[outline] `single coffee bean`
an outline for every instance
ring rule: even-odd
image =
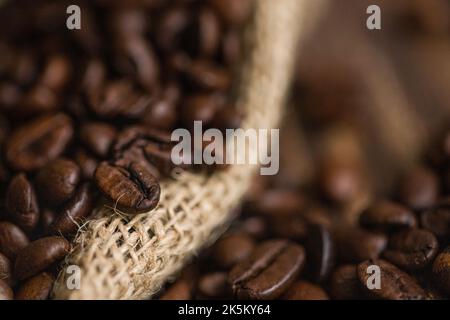
[[[240,221],[237,228],[251,237],[257,239],[261,239],[266,236],[268,229],[268,224],[265,219],[262,218],[257,216],[254,216],[246,218],[242,221]]]
[[[79,166],[74,162],[65,158],[59,158],[50,162],[37,172],[36,181],[36,187],[41,198],[50,206],[58,206],[70,198],[74,193],[80,181],[81,175]]]
[[[334,266],[336,254],[335,253],[335,246],[334,241],[329,231],[323,226],[314,224],[309,227],[305,245],[306,252],[308,259],[308,263],[309,271],[314,279],[319,282],[326,280],[331,271],[332,267]]]
[[[445,200],[433,208],[427,209],[421,213],[420,218],[421,226],[426,229],[430,231],[434,234],[439,238],[445,240],[450,238],[450,206]]]
[[[340,260],[341,259],[346,262],[357,263],[364,261],[364,260],[377,259],[386,247],[388,240],[384,234],[378,233],[374,233],[358,227],[351,227],[349,228],[343,228],[337,232],[337,242]]]
[[[30,278],[20,285],[16,294],[15,295],[15,300],[46,300],[49,296],[53,286],[54,279],[48,272],[44,272]]]
[[[433,264],[432,269],[433,276],[436,284],[443,291],[447,294],[450,294],[450,246],[449,246],[437,256]]]
[[[15,176],[11,181],[7,191],[6,202],[6,207],[11,218],[17,225],[27,232],[31,232],[37,225],[39,218],[39,209],[35,192],[33,187],[24,174],[22,173]]]
[[[57,96],[53,90],[44,85],[37,84],[33,87],[23,96],[18,105],[17,112],[16,116],[22,117],[26,117],[33,116],[56,110],[58,107],[59,102]]]
[[[192,284],[188,281],[184,279],[180,279],[169,287],[162,295],[159,300],[188,300],[192,299]]]
[[[387,201],[381,201],[372,205],[363,212],[360,217],[360,223],[361,225],[370,229],[389,231],[393,229],[397,229],[403,227],[413,227],[417,225],[416,219],[413,213],[405,207],[395,203]]]
[[[0,252],[4,254],[8,258],[13,262],[18,252],[23,248],[27,246],[29,242],[28,238],[24,232],[18,227],[10,222],[2,221],[0,224]]]
[[[41,210],[40,219],[40,227],[41,233],[46,234],[48,233],[48,230],[51,224],[52,224],[56,217],[56,214],[54,210],[46,208],[45,208]]]
[[[254,240],[248,236],[244,234],[234,234],[221,239],[214,245],[213,250],[213,256],[214,260],[220,268],[228,269],[247,258],[253,250],[255,246]]]
[[[131,7],[124,7],[113,11],[108,22],[112,31],[113,32],[118,34],[122,37],[127,35],[132,36],[139,35],[145,33],[148,27],[148,23],[147,18],[144,11],[137,8]]]
[[[225,63],[230,66],[234,66],[238,64],[242,59],[242,38],[238,31],[233,29],[227,31],[223,37],[222,42],[222,50],[221,54]]]
[[[192,33],[194,36],[195,41],[192,41],[192,44],[196,47],[192,49],[196,54],[206,58],[211,57],[217,52],[220,44],[221,36],[221,27],[220,22],[215,12],[211,9],[207,7],[201,7],[197,15],[195,23],[192,24]]]
[[[213,299],[222,297],[227,296],[229,288],[227,282],[227,273],[223,272],[214,272],[202,276],[199,280],[198,285],[198,290],[201,295],[207,298]]]
[[[157,24],[156,37],[156,42],[161,50],[168,52],[172,52],[180,46],[182,38],[182,34],[186,31],[187,27],[191,24],[192,18],[192,13],[188,10],[187,6],[178,5],[169,7],[162,15],[159,20]]]
[[[407,206],[416,210],[424,209],[432,205],[436,200],[439,193],[439,180],[435,173],[424,167],[416,167],[406,174],[401,183],[399,192],[400,200]]]
[[[229,273],[228,281],[231,285],[235,296],[239,299],[274,299],[282,295],[283,293],[293,282],[302,269],[305,261],[305,254],[304,250],[301,246],[285,240],[269,240],[259,245],[248,258],[236,265]]]
[[[357,271],[358,277],[363,288],[370,294],[378,298],[389,300],[418,300],[425,299],[426,293],[423,288],[421,288],[414,278],[386,261],[379,259],[375,260],[370,260],[360,263],[357,267]],[[370,265],[378,266],[381,271],[380,277],[381,288],[369,288],[371,277],[373,273],[367,271]]]
[[[334,271],[330,278],[330,294],[333,299],[342,300],[356,300],[368,298],[367,297],[360,284],[357,273],[357,269],[356,265],[343,265],[334,270]]]
[[[299,281],[294,283],[283,296],[282,298],[286,300],[329,300],[328,294],[326,293],[324,289],[317,285],[306,281]]]
[[[19,251],[16,258],[14,268],[14,275],[19,280],[24,280],[43,271],[62,259],[69,251],[70,245],[68,241],[61,237],[52,236],[54,237],[49,237],[41,238],[30,243],[30,244]]]
[[[215,91],[219,91],[223,92],[228,90],[231,85],[231,78],[228,70],[217,65],[213,64],[208,60],[193,60],[188,65],[180,70],[190,84],[195,88],[200,90]]]
[[[45,67],[39,80],[40,84],[48,88],[57,92],[65,87],[69,81],[71,76],[71,62],[66,56],[60,55],[54,55],[49,57]]]
[[[98,165],[98,160],[92,155],[87,151],[82,148],[78,148],[75,152],[73,156],[74,161],[77,163],[80,168],[82,176],[84,179],[91,180]]]
[[[65,149],[73,134],[73,130],[70,118],[62,113],[54,115],[41,117],[13,131],[8,140],[6,147],[6,158],[9,164],[13,169],[27,171],[38,169],[44,166],[50,161],[59,156]]]
[[[85,183],[80,186],[71,199],[66,203],[61,211],[49,227],[49,232],[53,234],[61,234],[65,236],[73,236],[77,231],[79,227],[92,212],[94,208],[96,196],[96,191],[90,183]]]
[[[356,198],[362,187],[363,183],[363,177],[359,168],[354,165],[345,162],[341,163],[327,158],[320,166],[319,185],[322,192],[329,200],[339,204],[344,204],[349,202]]]
[[[0,300],[12,300],[13,298],[13,291],[5,281],[0,279]]]
[[[108,155],[111,146],[116,136],[117,132],[115,128],[111,125],[106,123],[98,122],[90,122],[81,125],[80,130],[80,135],[81,141],[85,144],[88,149],[98,156],[104,158]]]
[[[158,182],[142,165],[135,163],[131,164],[128,168],[124,168],[110,165],[106,163],[100,164],[95,173],[95,180],[97,185],[104,195],[122,210],[129,213],[142,213],[147,212],[154,208],[158,204],[160,195],[160,187]]]
[[[186,98],[184,107],[182,111],[181,118],[184,125],[188,128],[193,128],[194,121],[202,121],[202,125],[206,126],[210,125],[216,113],[219,108],[219,99],[216,95],[206,94],[198,94]]]
[[[217,11],[227,24],[238,26],[242,24],[246,21],[248,21],[250,15],[252,10],[253,0],[212,0],[211,4]]]
[[[394,234],[390,237],[388,249],[383,254],[384,258],[402,269],[413,270],[421,269],[427,266],[434,258],[437,253],[438,247],[438,241],[434,235],[428,231],[421,229],[409,229]]]
[[[165,89],[156,96],[146,110],[142,118],[142,123],[148,127],[155,128],[162,130],[172,130],[176,125],[178,119],[177,110],[177,105],[179,101],[181,94],[180,87],[175,83],[170,83]]]
[[[0,280],[2,280],[6,282],[9,286],[13,286],[14,285],[14,281],[12,275],[12,268],[10,260],[4,255],[0,252]]]

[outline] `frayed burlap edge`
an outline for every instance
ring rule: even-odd
[[[225,229],[230,219],[229,213],[239,202],[246,191],[256,167],[242,166],[232,166],[227,170],[208,175],[183,172],[172,179],[163,182],[160,205],[150,213],[133,216],[127,216],[105,206],[96,210],[95,218],[82,227],[74,241],[74,248],[67,258],[53,290],[53,297],[57,299],[141,299],[151,297],[166,281],[171,279],[200,249],[218,237]],[[257,0],[254,20],[246,41],[250,49],[248,58],[241,77],[238,104],[243,107],[247,115],[242,128],[273,128],[278,123],[285,94],[288,87],[296,48],[297,30],[305,30],[306,24],[317,8],[317,0]],[[66,269],[70,264],[80,267],[81,285],[79,289],[68,289],[67,282],[69,274]]]

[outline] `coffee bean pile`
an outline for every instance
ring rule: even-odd
[[[273,181],[259,177],[242,208],[238,219],[226,234],[182,272],[178,280],[161,292],[159,299],[284,299],[293,300],[366,299],[408,300],[419,299],[445,299],[450,297],[450,208],[448,176],[450,165],[449,133],[444,142],[437,147],[433,147],[424,163],[408,170],[400,180],[395,192],[389,196],[378,196],[359,212],[356,223],[346,222],[337,206],[326,200],[326,194],[319,192],[320,188],[288,188]],[[375,287],[373,265],[380,268],[380,288]]]
[[[159,180],[172,171],[170,132],[176,128],[192,129],[194,120],[203,121],[203,127],[232,128],[239,126],[241,116],[231,102],[231,84],[242,55],[241,36],[244,23],[249,20],[252,8],[252,0],[168,1],[163,0],[103,1],[52,1],[21,0],[7,2],[0,7],[0,172],[0,299],[46,299],[51,291],[58,264],[70,250],[70,240],[91,213],[98,201],[109,201],[110,205],[129,214],[147,212],[158,204],[160,193]],[[73,3],[81,7],[81,30],[70,30],[66,27],[67,7]]]

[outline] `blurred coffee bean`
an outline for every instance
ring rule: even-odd
[[[34,188],[23,173],[22,173],[15,176],[11,181],[7,190],[6,203],[6,207],[11,218],[22,230],[29,232],[33,231],[37,224],[39,219],[39,209]]]
[[[40,225],[41,233],[43,234],[47,234],[50,226],[52,224],[56,217],[56,215],[55,211],[52,210],[47,208],[45,208],[41,210],[40,217]]]
[[[159,299],[162,300],[188,300],[192,299],[192,286],[188,281],[184,279],[181,279],[172,285],[171,285],[169,289],[165,291]]]
[[[28,238],[24,232],[20,228],[13,224],[9,222],[4,221],[0,221],[0,252],[4,254],[8,258],[12,261],[14,260],[18,252],[23,248],[27,246],[29,242]]]
[[[161,93],[157,95],[150,105],[148,107],[145,112],[142,119],[142,123],[150,127],[159,129],[164,130],[170,130],[174,128],[178,119],[177,108],[177,104],[180,97],[180,90],[178,86],[174,85],[170,85],[161,92]]]
[[[356,197],[362,186],[362,177],[358,169],[348,164],[341,164],[334,161],[327,161],[322,164],[320,171],[319,183],[321,190],[328,199],[338,203],[347,203]]]
[[[194,121],[201,121],[203,126],[209,126],[214,118],[216,113],[219,108],[219,98],[215,95],[205,94],[201,94],[188,97],[185,100],[181,116],[181,119],[184,125],[188,128],[193,128]]]
[[[426,229],[430,231],[439,238],[445,240],[450,238],[450,204],[446,200],[442,201],[432,208],[428,209],[424,211],[420,214],[420,218],[421,226]]]
[[[89,180],[93,178],[94,174],[95,171],[98,165],[98,160],[92,155],[88,152],[82,148],[78,148],[75,152],[73,156],[74,160],[78,165],[80,167],[81,173],[83,178]]]
[[[417,225],[416,219],[413,213],[408,209],[399,204],[387,201],[380,201],[373,204],[362,213],[360,217],[360,221],[361,225],[370,229],[382,230],[389,231],[403,227],[413,227]]]
[[[305,208],[306,201],[304,196],[300,193],[294,190],[273,189],[269,190],[264,191],[264,192],[256,201],[252,201],[251,208],[252,211],[263,214],[264,215],[289,214],[293,212],[297,213],[301,211]]]
[[[35,275],[36,275],[62,259],[70,250],[70,245],[68,241],[61,237],[44,237],[46,238],[41,238],[32,242],[18,252],[14,267],[14,276],[19,280],[23,280]]]
[[[33,87],[24,95],[22,97],[16,109],[17,113],[14,115],[21,117],[26,117],[43,114],[47,112],[55,111],[58,107],[59,102],[57,96],[53,90],[44,85],[38,84]]]
[[[22,91],[19,86],[12,83],[0,83],[0,110],[7,111],[12,109],[16,107],[18,103],[19,100],[21,99]]]
[[[46,300],[49,296],[52,289],[54,280],[52,276],[48,273],[44,272],[32,277],[24,282],[18,289],[16,293],[14,298],[17,300]]]
[[[240,128],[242,118],[242,114],[241,114],[232,106],[225,106],[216,112],[212,121],[211,126],[212,128],[216,128],[222,130],[231,129],[235,129]]]
[[[31,171],[43,167],[50,161],[59,156],[65,149],[73,134],[73,130],[70,118],[61,112],[57,114],[41,117],[25,125],[20,127],[12,132],[6,144],[6,158],[10,166],[16,170]]]
[[[256,239],[260,239],[266,236],[267,234],[268,228],[269,230],[268,224],[263,218],[256,216],[252,217],[245,218],[242,222],[241,220],[237,228],[243,232]]]
[[[82,124],[80,128],[80,138],[87,148],[91,151],[96,155],[100,157],[104,158],[108,155],[111,146],[116,136],[117,132],[115,128],[111,125],[106,123],[98,122],[87,122],[89,123]]]
[[[317,285],[306,281],[299,281],[294,283],[283,296],[282,298],[286,300],[329,300],[328,294],[326,293],[324,289]]]
[[[211,4],[228,24],[235,25],[240,25],[249,19],[253,3],[253,0],[212,0]]]
[[[285,240],[270,240],[259,245],[248,258],[236,265],[230,272],[228,277],[228,281],[232,286],[233,292],[238,299],[274,299],[280,296],[293,282],[303,267],[305,259],[305,254],[304,250],[301,246]]]
[[[221,36],[221,26],[218,18],[215,12],[211,9],[206,6],[199,9],[195,22],[191,24],[193,36],[190,37],[194,39],[193,43],[195,46],[193,50],[197,56],[209,57],[214,56],[218,49],[220,44]]]
[[[384,258],[402,269],[411,270],[421,269],[427,266],[434,258],[437,253],[438,247],[438,242],[435,236],[428,231],[420,229],[411,229],[396,233],[390,236],[388,249],[383,254]]]
[[[73,236],[86,219],[93,211],[96,198],[96,191],[90,183],[85,183],[80,186],[70,200],[68,200],[59,214],[55,218],[49,227],[49,232],[56,235]]]
[[[224,36],[222,46],[222,53],[223,59],[228,65],[232,66],[237,64],[242,58],[242,41],[240,33],[236,30],[229,30]]]
[[[36,176],[36,186],[40,196],[45,202],[47,204],[51,206],[57,206],[61,204],[72,196],[80,181],[81,176],[80,169],[76,163],[65,158],[59,158],[50,162],[45,166],[39,170]]]
[[[254,241],[247,235],[238,233],[238,234],[231,235],[219,240],[213,247],[213,256],[214,260],[220,268],[228,269],[247,258],[251,253],[254,249],[255,245]]]
[[[110,26],[114,33],[118,34],[121,37],[141,35],[147,31],[148,25],[148,21],[144,11],[138,8],[130,7],[123,7],[113,11],[109,20],[108,21]]]
[[[365,299],[367,296],[362,289],[358,278],[356,265],[343,265],[334,270],[334,271],[330,278],[330,291],[332,299],[343,300],[354,300]]]
[[[439,184],[438,177],[430,170],[424,167],[416,167],[407,173],[401,182],[399,194],[402,202],[409,207],[418,210],[431,206],[436,200],[439,193]]]
[[[11,262],[5,255],[0,252],[0,280],[2,280],[10,286],[14,286],[14,281],[12,275],[12,267]]]
[[[393,265],[381,259],[370,260],[360,263],[357,268],[357,273],[362,287],[370,294],[378,298],[389,300],[420,300],[425,299],[426,293],[423,288],[421,288],[414,278],[399,269]],[[381,271],[380,288],[370,288],[368,286],[372,273],[368,271],[369,266],[374,265],[379,267]]]
[[[112,166],[106,163],[102,163],[96,170],[95,175],[95,180],[97,185],[104,195],[122,210],[129,213],[142,213],[147,212],[154,208],[159,203],[160,187],[158,182],[141,164],[133,163],[127,168]]]
[[[13,298],[13,292],[6,282],[0,279],[0,300],[12,300]]]
[[[68,58],[62,55],[54,55],[49,57],[45,67],[40,77],[39,81],[40,85],[44,86],[48,88],[57,92],[66,86],[70,79],[71,73],[71,63]]]
[[[309,271],[314,280],[318,282],[326,280],[334,265],[336,256],[335,249],[335,243],[329,231],[324,226],[312,224],[308,228],[305,246],[306,254],[308,258],[307,263]]]
[[[358,227],[350,227],[348,228],[343,228],[337,232],[337,241],[340,260],[341,259],[346,262],[357,263],[364,261],[364,260],[377,259],[386,247],[388,240],[386,236],[380,233],[374,233]]]
[[[227,273],[223,272],[215,272],[213,273],[206,274],[200,277],[198,284],[198,290],[201,295],[211,299],[227,296],[228,290],[229,288],[227,282]]]
[[[436,285],[443,290],[446,294],[450,294],[450,247],[448,247],[438,255],[435,260],[432,267],[432,271],[435,281]]]
[[[156,35],[156,42],[161,49],[167,52],[176,50],[180,45],[182,39],[182,35],[192,21],[192,15],[189,11],[187,7],[183,6],[173,6],[167,9],[159,19],[157,26]]]
[[[200,60],[190,61],[187,66],[183,66],[180,70],[185,77],[188,82],[195,88],[202,90],[215,91],[225,91],[229,89],[231,85],[231,79],[227,69],[217,65],[215,65],[208,61]]]

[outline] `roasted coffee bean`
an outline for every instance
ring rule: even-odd
[[[393,265],[381,259],[370,260],[360,263],[357,267],[357,271],[358,277],[363,288],[370,294],[378,298],[389,300],[420,300],[426,298],[426,293],[423,288],[421,288],[414,278],[399,269]],[[367,271],[370,265],[374,265],[379,267],[381,271],[380,288],[369,288],[370,278],[373,273]]]
[[[410,229],[395,234],[390,237],[388,249],[383,254],[384,258],[402,269],[411,270],[415,270],[423,268],[433,261],[438,249],[438,242],[435,236],[431,233],[425,230],[419,229]]]
[[[156,42],[161,49],[167,52],[171,52],[175,50],[180,46],[182,38],[182,34],[186,31],[188,26],[192,23],[192,15],[186,6],[172,6],[167,9],[160,18],[158,23],[158,27],[156,31]]]
[[[363,212],[360,217],[360,221],[361,225],[370,229],[383,230],[389,231],[393,229],[397,229],[403,227],[414,227],[417,223],[416,219],[413,213],[405,207],[395,203],[387,201],[381,201],[372,205]]]
[[[41,117],[13,131],[8,140],[6,147],[6,158],[9,164],[13,169],[27,171],[38,169],[44,166],[50,161],[59,156],[65,149],[73,134],[73,130],[70,118],[62,113],[54,115]]]
[[[73,156],[74,160],[78,165],[80,167],[81,173],[83,178],[89,180],[93,178],[94,174],[95,171],[98,165],[98,160],[92,155],[88,152],[82,148],[78,148],[75,152]]]
[[[234,234],[219,240],[213,247],[213,257],[218,266],[224,269],[228,269],[247,258],[251,253],[254,249],[255,245],[254,241],[248,236],[244,234]]]
[[[439,185],[438,176],[430,170],[424,167],[417,167],[408,172],[407,174],[403,179],[400,186],[400,192],[399,190],[400,199],[404,204],[413,209],[418,210],[431,206],[436,200],[439,193]]]
[[[70,198],[74,193],[80,181],[81,175],[79,166],[74,162],[65,158],[59,158],[50,162],[37,172],[36,181],[36,185],[39,195],[45,202],[47,204],[51,206],[58,206]]]
[[[30,244],[19,251],[16,258],[14,268],[14,276],[19,280],[23,280],[38,274],[62,259],[69,251],[70,245],[68,241],[61,237],[52,236],[54,237],[49,237],[41,238],[30,243]]]
[[[170,288],[165,291],[160,298],[160,300],[188,300],[192,299],[192,286],[188,281],[184,279],[181,279],[177,281],[177,282],[170,286]]]
[[[9,222],[4,221],[0,223],[0,252],[4,254],[8,258],[12,261],[14,260],[18,252],[23,248],[27,246],[29,242],[28,238],[25,234],[20,228],[13,224]]]
[[[28,91],[22,98],[16,110],[17,111],[16,116],[22,117],[26,117],[33,116],[46,113],[47,112],[55,111],[57,109],[59,101],[57,96],[53,90],[44,85],[37,84]]]
[[[225,33],[222,42],[222,53],[223,59],[227,65],[233,66],[237,65],[240,60],[241,62],[242,56],[242,43],[240,35],[238,31],[233,29]]]
[[[12,277],[12,268],[10,260],[4,255],[0,252],[0,280],[2,280],[6,282],[9,286],[13,286],[14,285],[14,281]]]
[[[248,258],[236,265],[229,273],[228,281],[232,286],[233,292],[238,299],[274,299],[280,296],[293,282],[303,267],[305,256],[304,249],[300,246],[285,240],[270,240],[259,245]]]
[[[212,121],[211,126],[212,128],[216,128],[222,130],[231,129],[235,129],[240,128],[242,118],[242,114],[237,111],[233,106],[225,106],[216,112]]]
[[[342,261],[353,263],[358,263],[364,261],[364,260],[377,259],[386,247],[388,240],[386,236],[380,233],[374,233],[364,229],[356,227],[351,228],[344,228],[337,232],[337,241],[339,256]]]
[[[0,279],[0,300],[12,300],[13,298],[13,292],[12,290],[6,282]]]
[[[227,296],[229,288],[227,282],[227,273],[223,272],[213,272],[215,273],[210,273],[200,277],[198,284],[198,290],[201,295],[208,298],[213,298],[211,299]]]
[[[80,186],[71,199],[66,203],[61,211],[53,221],[49,228],[50,233],[55,234],[61,234],[65,236],[73,236],[84,221],[91,213],[94,207],[96,196],[96,191],[90,183],[85,183]]]
[[[266,236],[269,228],[267,222],[261,217],[253,216],[255,217],[249,217],[238,223],[238,230],[240,230],[252,237],[256,239],[261,239]]]
[[[305,246],[308,262],[309,271],[314,279],[319,282],[326,280],[331,271],[332,267],[334,266],[336,254],[335,253],[335,246],[334,241],[329,231],[321,225],[313,225],[315,224],[309,226]]]
[[[435,281],[436,285],[443,291],[447,294],[450,294],[450,247],[448,247],[438,255],[435,260],[432,267],[432,271]]]
[[[319,286],[309,282],[305,281],[299,281],[294,283],[283,296],[282,298],[286,300],[329,300],[328,294],[324,290],[324,289]]]
[[[147,30],[148,26],[148,22],[145,13],[137,8],[129,7],[125,7],[113,11],[109,20],[108,21],[111,29],[121,37],[127,36],[134,36],[142,34]]]
[[[80,130],[80,137],[85,146],[96,155],[103,158],[107,156],[109,152],[117,133],[116,129],[111,125],[106,123],[98,122],[92,122],[81,125]]]
[[[330,294],[333,299],[342,300],[355,300],[364,299],[368,297],[364,292],[360,284],[357,273],[357,265],[343,265],[334,270],[334,271],[330,278]]]
[[[450,205],[446,205],[445,200],[443,203],[439,204],[433,208],[428,209],[421,213],[420,218],[421,226],[426,229],[430,231],[434,234],[439,238],[444,240],[450,238]]]
[[[51,224],[52,224],[56,217],[56,215],[55,211],[52,210],[47,208],[45,208],[41,210],[40,219],[40,225],[41,233],[46,234]]]
[[[4,110],[6,111],[11,110],[16,106],[17,106],[22,96],[22,90],[17,85],[9,83],[0,83],[0,110]]]
[[[235,25],[240,25],[246,21],[249,17],[251,11],[253,0],[212,0],[211,4],[218,12],[221,16],[228,24]]]
[[[71,63],[68,58],[62,55],[54,55],[49,57],[46,65],[39,80],[40,84],[54,91],[58,91],[65,87],[68,82],[69,82],[71,74]]]
[[[16,293],[14,298],[17,300],[46,300],[49,296],[53,286],[54,279],[49,273],[43,272],[26,280],[18,289],[17,293]]]
[[[188,82],[195,88],[202,90],[215,91],[226,91],[230,88],[231,82],[231,78],[229,73],[227,69],[221,67],[213,64],[208,61],[200,60],[196,61],[191,61],[184,67],[180,70],[185,77]]]
[[[181,95],[179,87],[175,84],[169,84],[162,92],[157,95],[149,106],[146,110],[142,118],[142,123],[149,127],[158,129],[163,130],[172,130],[175,126],[178,119],[177,110],[177,105]]]
[[[154,208],[159,203],[160,189],[159,182],[141,165],[133,162],[128,168],[124,168],[110,165],[106,163],[100,164],[95,173],[95,180],[97,185],[106,197],[114,203],[120,209],[130,213],[142,213],[147,212]]]
[[[184,125],[188,128],[193,128],[194,121],[201,121],[202,125],[206,126],[210,125],[219,107],[220,102],[220,98],[216,95],[204,94],[199,94],[186,98],[181,117]]]
[[[256,201],[252,201],[251,205],[250,210],[260,214],[272,216],[273,215],[281,215],[294,213],[298,213],[304,209],[306,205],[305,197],[301,194],[293,190],[274,189],[270,190],[266,190]]]
[[[195,23],[192,24],[192,27],[195,41],[192,42],[196,46],[193,51],[198,55],[205,57],[209,57],[213,56],[218,50],[220,44],[221,30],[221,26],[218,18],[215,12],[211,9],[207,7],[202,7],[199,11],[197,15]]]
[[[22,173],[15,176],[11,181],[7,191],[6,202],[6,207],[11,218],[17,225],[27,232],[31,232],[37,225],[39,218],[39,209],[35,192],[33,187],[24,174]]]

